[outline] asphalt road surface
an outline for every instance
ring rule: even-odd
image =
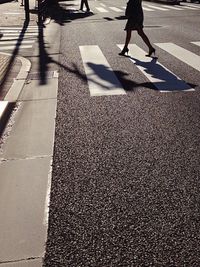
[[[61,18],[60,71],[54,155],[47,245],[44,266],[55,267],[148,267],[152,266],[181,267],[200,267],[200,113],[200,34],[199,30],[200,20],[200,6],[196,3],[197,8],[182,8],[178,6],[170,9],[161,4],[144,1],[145,13],[145,31],[156,49],[157,60],[144,57],[148,50],[138,35],[133,33],[129,57],[118,57],[120,50],[119,45],[124,43],[125,34],[123,30],[126,22],[123,16],[125,1],[89,1],[93,14],[87,14],[76,11],[79,7],[78,2],[62,2],[63,8],[72,10]],[[121,12],[116,11],[113,7],[121,8]],[[101,8],[108,10],[103,12]]]

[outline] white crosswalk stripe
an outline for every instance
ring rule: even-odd
[[[89,46],[81,46],[79,47],[87,80],[90,93],[91,96],[125,95],[126,93],[125,89],[122,86],[112,68],[109,64],[102,51],[97,45],[93,45]],[[159,62],[159,59],[155,57],[154,58],[146,56],[147,52],[146,52],[138,46],[134,44],[129,44],[129,57],[126,58],[133,62],[135,67],[139,69],[144,76],[153,84],[158,91],[162,92],[195,91],[195,89],[188,84],[169,69]],[[173,43],[155,43],[155,45],[159,47],[179,60],[184,63],[200,72],[200,56],[199,56],[188,50],[183,48],[180,46]],[[190,42],[195,45],[200,46],[200,41]],[[116,45],[121,49],[123,48],[123,45]]]
[[[195,10],[199,11],[200,6],[188,4],[176,5],[171,6],[169,5],[160,5],[160,6],[152,4],[143,3],[143,10],[148,12],[157,11],[157,10],[162,11],[172,11],[172,10],[176,11]],[[125,9],[127,8],[124,6],[115,7],[111,6],[106,6],[106,5],[101,3],[100,5],[102,6],[98,7],[95,7],[95,9],[99,11],[101,13],[115,12],[119,13],[120,12],[124,12],[124,8]]]
[[[193,4],[187,4],[187,5],[195,8],[200,9],[200,6]]]
[[[10,46],[6,46],[0,47],[0,51],[13,50],[17,47],[14,45]],[[21,49],[25,49],[32,48],[32,45],[20,45],[19,49],[20,48]]]
[[[102,7],[96,7],[97,10],[101,13],[107,13],[110,12],[106,9]]]
[[[200,56],[197,55],[192,52],[188,51],[188,50],[181,47],[173,43],[156,43],[157,46],[166,51],[183,62],[187,64],[197,70],[200,71]]]
[[[196,8],[189,6],[187,6],[183,5],[185,6],[181,5],[181,8],[192,10],[196,10]]]
[[[2,41],[0,39],[0,48],[2,44],[3,45],[16,45],[18,42],[18,40],[12,41],[14,40]],[[36,41],[34,40],[21,40],[21,43],[24,44],[32,44]]]
[[[143,10],[148,11],[154,11],[156,10],[146,7],[143,6]]]
[[[123,12],[123,10],[116,7],[109,7],[110,9],[116,12]]]
[[[186,83],[168,69],[161,64],[155,59],[153,59],[150,57],[146,57],[146,52],[137,46],[137,45],[132,44],[128,46],[130,51],[131,56],[130,58],[131,60],[137,67],[148,79],[158,90],[162,92],[181,91],[191,91],[195,90],[192,88]],[[121,50],[124,46],[122,45],[118,45]]]
[[[110,66],[99,47],[94,45],[92,46],[80,46],[80,51],[82,58],[84,67],[88,82],[91,97],[92,96],[96,96],[115,95],[121,95],[126,94],[126,93],[116,76]]]
[[[178,10],[182,11],[183,9],[182,8],[173,6],[164,5],[162,6],[169,9]]]
[[[167,11],[168,9],[160,7],[153,5],[145,4],[145,8],[146,7],[150,8],[153,9],[151,8],[163,11]]]
[[[0,31],[2,35],[2,36],[0,39],[0,51],[13,50],[17,47],[21,50],[22,49],[28,49],[32,48],[36,40],[36,38],[38,35],[38,27],[36,26],[30,26],[26,29],[25,29],[23,34],[22,33],[23,29],[24,28],[16,27],[0,27]],[[22,34],[22,36],[20,36],[21,34]]]
[[[191,42],[191,43],[196,45],[199,46],[200,46],[200,41],[198,42]]]

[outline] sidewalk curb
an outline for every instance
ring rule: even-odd
[[[28,75],[31,67],[31,62],[27,59],[23,57],[19,56],[16,58],[20,60],[22,65],[20,70],[16,78],[15,78],[13,83],[5,97],[3,101],[0,101],[0,134],[2,133],[5,127],[7,121],[11,112],[13,107],[14,107],[16,101],[17,101],[22,89],[24,85]],[[1,52],[2,55],[11,56],[13,56],[10,54]]]

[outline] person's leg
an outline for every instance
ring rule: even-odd
[[[85,2],[85,4],[87,11],[90,11],[89,4],[88,5],[88,0],[83,1]]]
[[[81,0],[80,9],[80,10],[84,10],[83,9],[84,0]]]
[[[144,32],[142,28],[139,28],[137,31],[140,36],[148,47],[149,48],[149,52],[148,56],[151,56],[152,53],[155,53],[155,47],[154,49],[150,42],[147,36]]]
[[[121,55],[125,55],[126,52],[128,55],[129,48],[128,50],[128,45],[130,41],[131,37],[131,35],[132,31],[128,29],[126,31],[126,35],[125,44],[123,50],[118,54]]]
[[[153,48],[148,38],[144,32],[142,28],[139,28],[137,31],[140,36],[148,47],[150,49],[152,49]]]

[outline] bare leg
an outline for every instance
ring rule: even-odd
[[[126,35],[125,44],[123,50],[118,54],[121,55],[125,55],[126,52],[128,55],[129,48],[128,50],[128,45],[130,41],[131,37],[131,35],[132,31],[130,30],[126,30]]]
[[[87,11],[90,11],[89,4],[88,5],[88,0],[85,0],[85,4]]]
[[[126,38],[124,47],[127,48],[131,38],[131,35],[132,31],[131,30],[127,30],[126,33]]]
[[[141,37],[145,43],[148,47],[150,51],[154,49],[150,42],[148,38],[144,32],[142,28],[139,28],[137,31],[138,33]]]

